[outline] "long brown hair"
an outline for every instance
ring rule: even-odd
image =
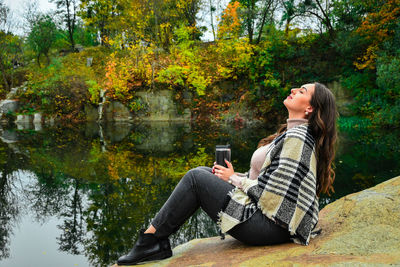
[[[337,138],[336,121],[338,114],[336,109],[335,98],[330,90],[323,84],[315,82],[315,89],[310,101],[310,104],[313,108],[313,112],[309,115],[308,122],[311,128],[312,134],[315,139],[316,145],[317,169],[317,194],[319,197],[322,192],[330,195],[330,192],[334,192],[333,184],[335,177],[335,173],[333,169],[334,165],[333,161],[334,161],[336,147],[335,146]],[[278,136],[284,133],[287,128],[287,124],[282,124],[277,132],[263,139],[259,142],[258,147],[263,146],[270,143]]]

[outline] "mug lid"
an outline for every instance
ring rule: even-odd
[[[230,148],[230,144],[225,144],[227,145],[216,145],[216,149],[229,149]]]

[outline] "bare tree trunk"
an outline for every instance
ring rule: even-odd
[[[71,49],[73,52],[75,47],[73,35],[74,27],[74,21],[75,20],[71,19],[71,11],[70,9],[71,1],[73,5],[73,1],[67,0],[65,0],[66,9],[67,11],[67,15],[66,20],[67,18],[67,24],[69,37],[71,44]],[[75,13],[73,16],[75,17]]]
[[[249,43],[253,43],[253,36],[254,30],[253,28],[255,16],[255,0],[248,0],[248,8],[247,23],[247,27],[249,39]]]
[[[217,40],[216,39],[214,26],[213,17],[213,11],[212,0],[209,0],[210,10],[211,25],[213,36],[213,41]]]
[[[260,42],[263,29],[263,27],[264,27],[267,15],[273,1],[269,0],[268,3],[265,8],[263,14],[263,16],[259,31],[258,37],[256,43],[258,44]]]
[[[328,3],[326,3],[326,10],[324,10],[321,4],[320,0],[316,0],[316,2],[319,8],[323,15],[322,22],[327,28],[330,36],[332,39],[334,36],[334,30],[330,19],[327,12],[326,12],[328,9]]]
[[[285,32],[285,36],[288,36],[289,30],[291,19],[289,18],[286,19],[285,29],[284,34]]]
[[[65,20],[68,32],[68,37],[71,44],[71,50],[74,51],[75,45],[74,37],[73,36],[75,28],[76,18],[77,0],[50,0],[50,2],[55,2],[59,10],[58,13],[62,13],[64,17],[65,16]],[[66,14],[64,16],[64,11]]]
[[[104,46],[105,45],[104,41],[107,36],[107,33],[105,27],[105,22],[103,21],[99,24],[100,36],[100,42],[101,46]]]

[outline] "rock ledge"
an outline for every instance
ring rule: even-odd
[[[322,234],[311,241],[309,246],[303,246],[292,243],[273,246],[254,247],[246,246],[230,237],[222,240],[218,237],[202,239],[196,239],[176,247],[172,258],[165,260],[146,264],[141,266],[155,266],[159,267],[170,266],[390,266],[400,266],[400,175],[376,186],[357,193],[348,195],[329,204],[321,211],[319,225],[323,230]]]

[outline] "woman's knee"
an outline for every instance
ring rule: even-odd
[[[212,173],[212,168],[205,166],[199,166],[194,169],[196,169],[206,171]]]
[[[190,183],[190,185],[195,187],[200,186],[201,186],[205,183],[206,184],[210,183],[211,177],[212,174],[210,170],[205,169],[209,167],[197,167],[195,168],[190,170],[186,173],[182,179],[186,183]]]
[[[196,183],[196,181],[200,175],[203,170],[202,170],[198,168],[195,168],[190,170],[183,176],[182,180],[190,182],[192,184]]]

